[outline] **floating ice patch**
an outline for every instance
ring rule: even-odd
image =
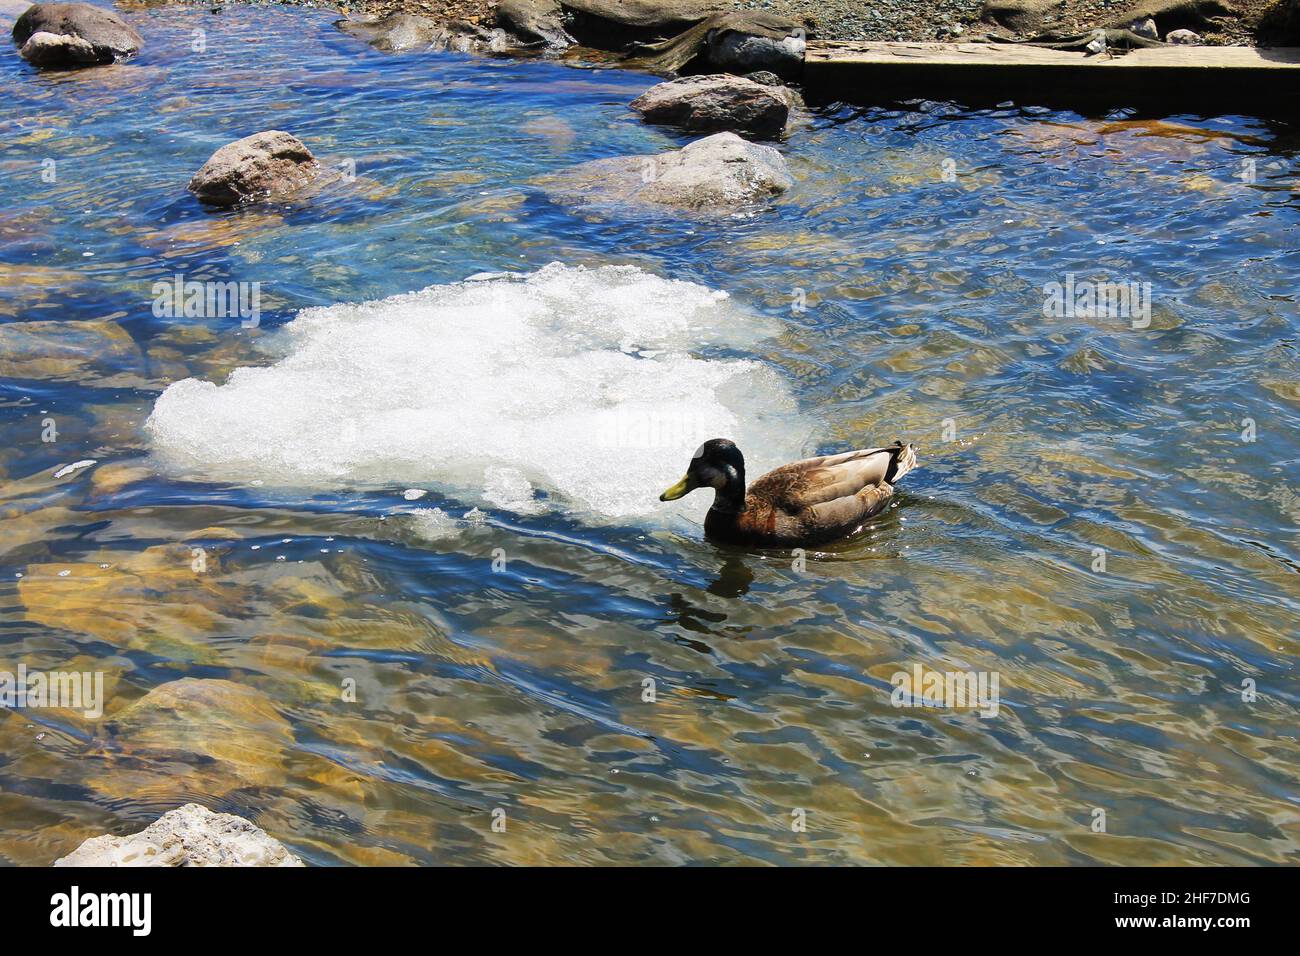
[[[94,465],[97,460],[81,460],[62,467],[53,473],[54,478],[62,478],[81,470]]]
[[[423,508],[412,511],[409,518],[413,529],[417,535],[428,540],[441,540],[457,537],[463,527],[455,519],[438,508]]]
[[[731,437],[747,452],[752,473],[798,456],[808,430],[796,421],[790,390],[781,376],[764,363],[723,353],[748,348],[780,331],[780,324],[743,312],[722,293],[691,283],[663,279],[629,266],[586,269],[553,264],[531,274],[487,277],[370,302],[306,309],[272,341],[283,353],[274,365],[236,369],[223,386],[190,378],[173,384],[159,398],[146,426],[159,459],[172,469],[193,477],[294,488],[434,488],[473,504],[527,514],[554,509],[607,520],[668,512],[656,496],[680,477],[697,445],[711,437]],[[704,496],[687,510],[701,511]]]

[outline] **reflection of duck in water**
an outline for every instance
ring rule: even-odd
[[[705,520],[705,537],[718,542],[749,546],[787,548],[824,543],[852,535],[884,508],[894,493],[893,485],[917,464],[914,447],[900,442],[883,448],[866,449],[798,461],[773,470],[746,487],[743,456],[733,442],[725,439],[714,439],[704,443],[696,452],[684,478],[660,496],[661,501],[678,499],[699,487],[713,487],[716,496]]]

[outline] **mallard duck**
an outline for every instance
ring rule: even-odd
[[[797,461],[768,472],[746,488],[744,458],[735,444],[728,439],[711,439],[698,448],[683,479],[660,495],[661,502],[678,499],[700,487],[712,487],[716,493],[705,520],[705,536],[716,542],[758,547],[789,548],[820,544],[850,536],[884,508],[894,493],[894,484],[917,464],[914,446],[902,443]]]

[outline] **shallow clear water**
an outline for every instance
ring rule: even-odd
[[[328,15],[299,9],[132,10],[149,46],[133,63],[67,75],[37,75],[2,43],[0,323],[101,321],[81,359],[42,342],[0,357],[0,668],[103,670],[108,700],[102,721],[67,710],[0,711],[0,859],[43,865],[95,833],[132,831],[186,799],[248,816],[314,863],[504,862],[1273,863],[1300,861],[1296,655],[1299,648],[1297,274],[1296,130],[1247,118],[1096,119],[1027,110],[820,111],[782,147],[798,184],[760,214],[718,221],[572,211],[551,203],[532,179],[586,159],[669,148],[683,139],[638,123],[625,106],[651,78],[544,63],[377,53],[334,31]],[[808,454],[904,439],[919,445],[922,465],[863,539],[805,557],[729,552],[701,541],[702,495],[671,512],[619,517],[558,496],[539,509],[497,507],[454,481],[410,502],[403,468],[312,486],[176,472],[156,459],[144,423],[165,386],[191,376],[214,382],[285,354],[275,332],[304,307],[380,299],[485,272],[536,270],[550,263],[629,266],[729,293],[736,327],[752,320],[763,336],[722,335],[694,350],[700,362],[758,361],[775,376],[771,388],[731,396],[727,409],[789,415],[779,441]],[[304,203],[205,213],[183,187],[216,146],[265,127],[292,130],[325,162],[358,175]],[[155,317],[152,286],[173,276],[262,283],[262,323]],[[1044,317],[1043,287],[1067,275],[1151,283],[1152,320]],[[913,668],[998,674],[999,714],[891,706],[891,675]],[[679,478],[686,458],[652,442],[626,451],[639,481],[661,461],[663,487]],[[779,459],[786,449],[751,448],[752,460]]]

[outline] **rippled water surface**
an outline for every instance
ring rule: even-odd
[[[535,178],[587,159],[670,148],[685,140],[635,121],[625,104],[653,82],[645,75],[453,56],[379,54],[334,31],[328,15],[304,10],[130,8],[149,45],[135,62],[75,74],[37,74],[0,43],[5,108],[0,137],[0,668],[102,670],[108,703],[100,721],[69,710],[0,711],[0,859],[43,865],[99,832],[131,832],[187,799],[246,815],[314,863],[1300,863],[1297,715],[1298,594],[1297,137],[1292,128],[1247,118],[1096,118],[1015,110],[819,111],[782,146],[797,185],[761,213],[718,221],[574,211],[549,202]],[[202,419],[191,422],[189,464],[161,461],[144,424],[168,384],[270,365],[293,350],[277,332],[305,307],[377,300],[486,272],[530,272],[549,265],[617,265],[731,294],[699,338],[657,343],[676,357],[642,355],[643,397],[673,404],[677,423],[735,421],[755,462],[904,439],[919,445],[922,464],[864,538],[806,557],[726,551],[701,541],[702,494],[675,511],[638,503],[641,485],[669,486],[704,433],[574,444],[574,472],[550,487],[533,465],[547,450],[510,445],[535,419],[555,429],[567,402],[603,402],[620,376],[582,393],[629,344],[600,339],[624,307],[599,293],[558,298],[533,335],[552,363],[580,353],[594,370],[516,374],[532,353],[500,349],[491,306],[453,342],[467,362],[434,361],[441,341],[401,310],[337,350],[337,381],[357,386],[352,404],[329,404],[331,369],[318,352],[309,379],[282,378],[243,409],[275,439],[240,461],[207,461]],[[189,176],[221,144],[265,127],[292,130],[328,165],[357,173],[301,203],[207,213],[184,190]],[[389,393],[437,375],[439,412],[476,425],[461,448],[441,416],[428,446],[454,462],[325,454],[330,427],[379,428],[405,405]],[[262,283],[262,323],[156,317],[152,285],[173,276]],[[1043,316],[1043,287],[1067,275],[1151,283],[1152,321]],[[999,675],[999,713],[891,706],[891,675],[914,667]],[[289,448],[283,415],[306,406],[326,437]],[[721,397],[709,393],[712,370],[743,367],[758,378]],[[479,488],[464,463],[505,468]],[[522,423],[519,433],[490,428],[499,407]],[[538,486],[531,503],[507,493],[520,476]],[[511,365],[509,385],[493,389],[495,365]]]

